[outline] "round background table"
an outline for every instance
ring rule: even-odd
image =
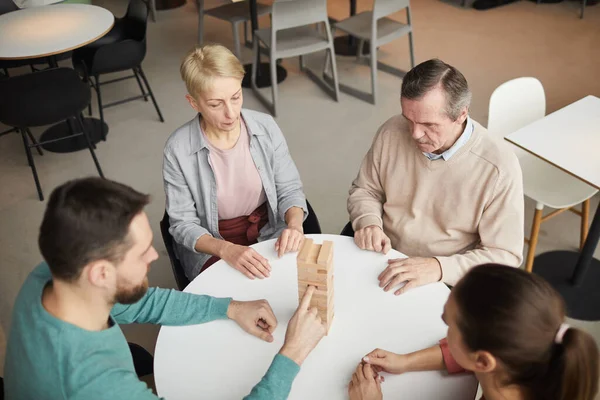
[[[84,46],[100,38],[108,33],[114,24],[114,15],[109,11],[101,7],[83,4],[58,4],[29,8],[0,15],[0,59],[18,60],[43,57],[47,57],[51,66],[56,66],[55,55],[67,52]],[[57,152],[67,152],[87,149],[87,144],[83,136],[79,136],[72,139],[49,144],[42,146],[47,150]],[[71,131],[67,123],[61,123],[53,126],[42,134],[41,141],[47,141],[70,135]],[[101,125],[99,119],[85,118],[84,122],[94,144],[102,138],[102,129],[108,132],[108,127]]]
[[[446,335],[446,327],[440,318],[450,290],[442,282],[414,289],[401,296],[396,296],[379,288],[377,277],[389,258],[402,257],[399,252],[392,250],[387,256],[358,249],[351,238],[334,235],[306,235],[319,243],[326,239],[334,242],[335,316],[329,333],[305,361],[293,385],[289,399],[313,400],[324,399],[330,400],[347,399],[347,385],[361,357],[377,347],[401,353],[410,352],[433,345]],[[273,343],[264,342],[246,333],[233,322],[221,320],[200,325],[161,328],[155,350],[154,373],[158,394],[168,400],[195,399],[242,399],[263,376],[283,343],[287,324],[298,305],[296,254],[288,254],[278,260],[274,248],[274,239],[252,246],[261,254],[270,260],[272,268],[271,278],[250,280],[220,260],[198,277],[186,288],[186,292],[245,300],[265,299],[269,301],[278,320]],[[474,399],[477,387],[475,378],[470,374],[450,376],[441,371],[412,373],[398,376],[388,375],[382,386],[385,399]]]

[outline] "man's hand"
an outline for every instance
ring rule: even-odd
[[[363,358],[364,362],[371,365],[374,371],[378,374],[384,372],[394,374],[401,374],[407,371],[407,363],[406,356],[402,354],[398,354],[380,349],[375,349]]]
[[[413,257],[415,258],[393,259],[388,260],[388,266],[379,276],[380,285],[386,292],[403,282],[407,282],[405,286],[395,291],[394,295],[399,295],[413,288],[434,282],[440,281],[442,277],[442,273],[441,266],[437,259],[431,258]]]
[[[380,384],[381,379],[373,370],[370,364],[362,364],[361,362],[358,366],[352,377],[352,379],[349,384],[348,391],[350,400],[382,400],[383,396]]]
[[[300,366],[308,355],[316,346],[326,333],[325,328],[321,321],[316,308],[309,309],[310,301],[315,290],[315,286],[309,286],[295,313],[290,320],[286,332],[285,341],[280,353],[294,361]]]
[[[234,321],[245,331],[267,342],[272,342],[273,338],[272,334],[277,325],[277,320],[269,304],[266,300],[249,301],[245,302],[231,300],[227,312],[227,316]]]
[[[282,233],[278,239],[275,244],[275,249],[278,253],[278,257],[282,257],[285,253],[292,252],[297,252],[301,247],[304,240],[304,232],[301,223],[299,226],[293,225],[289,225]]]
[[[222,252],[221,258],[231,266],[251,279],[258,278],[262,279],[270,276],[271,267],[267,259],[250,247],[238,245],[231,243],[227,243]]]
[[[372,225],[374,226],[368,226],[355,232],[354,239],[355,243],[360,249],[378,252],[385,254],[391,249],[391,242],[389,237],[383,232],[382,228]]]

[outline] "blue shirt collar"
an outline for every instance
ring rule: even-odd
[[[437,160],[442,158],[447,161],[469,140],[474,130],[474,125],[470,117],[467,117],[467,121],[465,129],[453,146],[441,154],[428,153],[424,152],[422,153],[430,160]]]

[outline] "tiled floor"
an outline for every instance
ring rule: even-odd
[[[455,3],[432,0],[412,0],[417,62],[437,56],[459,68],[468,79],[473,91],[472,117],[486,125],[489,95],[501,83],[517,76],[536,76],[546,88],[548,113],[589,94],[600,95],[600,53],[597,46],[600,33],[600,7],[588,7],[584,21],[578,18],[578,6],[575,2],[541,5],[526,1],[484,12],[461,8]],[[347,220],[346,195],[350,184],[378,126],[399,111],[400,79],[379,72],[379,104],[373,106],[343,94],[337,104],[299,71],[297,60],[284,60],[289,76],[280,86],[280,115],[277,121],[285,135],[304,182],[306,194],[318,213],[324,232],[338,233]],[[148,52],[144,67],[166,119],[165,123],[159,122],[151,103],[135,102],[106,110],[106,117],[110,130],[108,142],[98,144],[97,154],[107,177],[127,183],[139,190],[152,194],[153,200],[147,211],[155,229],[155,245],[161,255],[150,272],[151,284],[173,288],[174,283],[158,225],[164,209],[164,197],[161,178],[162,150],[165,140],[174,129],[191,118],[193,113],[184,98],[185,89],[177,71],[182,57],[196,42],[197,14],[193,3],[178,9],[158,12],[158,23],[150,23],[148,33]],[[41,260],[37,247],[37,232],[46,203],[39,202],[19,136],[11,135],[0,138],[0,246],[0,374],[13,301],[21,284],[29,272]],[[47,194],[64,180],[96,173],[88,152],[71,154],[47,154],[36,159],[43,187]],[[575,249],[578,243],[579,221],[573,214],[566,213],[542,225],[538,252],[554,249]],[[337,58],[341,81],[368,86],[368,68],[354,66],[352,58]],[[382,48],[380,58],[401,68],[409,67],[407,39],[401,39]],[[231,46],[231,31],[226,23],[207,18],[206,39]],[[129,338],[153,350],[158,328],[145,326],[125,327]],[[104,97],[108,100],[135,94],[138,88],[134,80],[106,87]],[[328,0],[331,16],[342,18],[348,14],[347,0]],[[96,3],[107,7],[117,15],[124,14],[125,0],[101,0]],[[264,110],[250,91],[244,91],[245,108]],[[600,341],[600,323],[578,323],[593,333]],[[526,233],[530,227],[534,204],[526,201]],[[372,0],[360,0],[359,10],[371,8]],[[309,63],[317,68],[322,58],[318,55],[309,58]],[[250,60],[250,50],[244,49],[245,62]],[[209,0],[207,7],[217,2]]]

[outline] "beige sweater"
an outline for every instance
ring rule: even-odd
[[[522,174],[517,157],[507,144],[489,134],[480,124],[474,122],[475,128],[471,137],[447,162],[442,159],[431,161],[416,147],[410,135],[407,121],[400,115],[388,120],[379,130],[370,149],[364,159],[357,177],[352,184],[348,201],[348,209],[354,230],[373,225],[381,227],[391,240],[392,247],[410,257],[436,257],[442,266],[442,281],[454,285],[471,267],[490,262],[518,267],[522,260],[524,233],[524,204]]]

